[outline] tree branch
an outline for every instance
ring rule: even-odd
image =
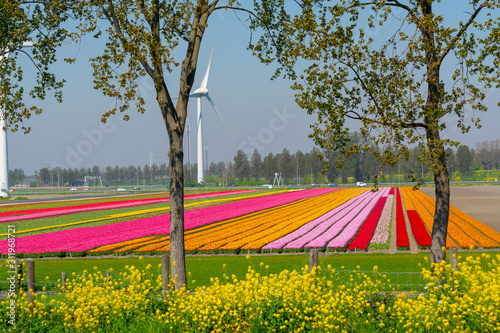
[[[485,0],[472,14],[471,16],[464,26],[459,30],[457,34],[443,51],[443,52],[438,61],[440,65],[444,59],[451,50],[453,49],[457,42],[460,37],[466,32],[468,28],[474,21],[477,16],[481,10],[487,6],[487,0]]]
[[[104,5],[99,5],[104,14],[114,29],[119,39],[124,47],[130,43],[125,36],[117,19],[112,1],[108,1],[108,8],[105,8]],[[155,72],[144,59],[138,59],[148,74],[154,80],[155,76]]]

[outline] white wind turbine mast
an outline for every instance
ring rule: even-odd
[[[0,104],[0,197],[8,197],[10,193],[9,194],[8,165],[8,154],[7,133],[7,129],[3,130],[4,127],[6,127],[6,120],[4,106]],[[19,47],[23,48],[32,47],[34,46],[36,42],[30,41],[25,41]],[[0,60],[8,58],[9,54],[8,52],[0,56]],[[72,44],[71,42],[59,42],[58,45],[65,45]],[[0,76],[0,85],[3,78]]]
[[[4,109],[4,105],[0,105],[0,197],[9,197],[10,193],[9,194],[8,165],[8,153],[7,132],[7,128],[3,129],[7,123]],[[21,46],[22,48],[29,47],[33,47],[34,43],[30,41],[26,41]],[[0,60],[8,58],[9,54],[8,52],[0,56]],[[3,78],[0,76],[0,85]]]
[[[189,95],[190,97],[197,98],[197,160],[198,166],[197,179],[198,183],[204,183],[203,156],[203,146],[202,123],[202,116],[201,101],[202,97],[206,97],[208,101],[217,114],[230,136],[233,137],[229,129],[225,123],[221,115],[209,95],[208,87],[208,81],[211,63],[215,42],[214,42],[211,52],[208,65],[207,70],[199,88]]]

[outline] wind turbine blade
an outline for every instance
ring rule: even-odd
[[[233,136],[231,132],[224,121],[220,113],[216,107],[213,101],[208,94],[206,95],[205,95],[207,99],[217,114],[227,131],[231,137],[232,140],[233,138]]]
[[[207,70],[203,79],[201,83],[200,88],[205,89],[207,88],[209,75],[211,64],[213,52],[215,44],[215,39],[214,41],[211,52],[208,65]]]

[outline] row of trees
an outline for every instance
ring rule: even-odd
[[[248,181],[272,183],[276,173],[280,172],[285,184],[303,183],[303,184],[332,182],[341,183],[360,181],[372,182],[374,175],[383,172],[384,177],[380,182],[395,182],[401,180],[401,174],[407,180],[412,170],[417,179],[420,178],[427,182],[431,180],[428,167],[419,160],[420,152],[418,148],[409,149],[408,160],[404,160],[393,166],[387,165],[382,167],[381,162],[376,159],[373,152],[381,149],[375,148],[354,154],[347,158],[342,167],[338,168],[336,164],[338,156],[335,151],[321,150],[315,147],[309,152],[296,151],[292,153],[285,147],[281,153],[262,155],[256,150],[249,157],[240,149],[231,161],[223,162],[212,162],[206,171],[206,182],[210,184],[229,184]],[[36,171],[34,180],[38,186],[66,186],[83,181],[85,176],[99,176],[107,185],[142,184],[166,184],[170,179],[169,167],[166,163],[156,164],[140,166],[116,167],[108,166],[102,169],[96,165],[91,168],[42,168]],[[500,166],[500,140],[479,142],[473,149],[466,145],[461,145],[455,150],[447,149],[448,161],[452,174],[451,180],[474,180],[474,171],[483,170],[497,170]],[[10,186],[20,184],[28,178],[22,169],[17,168],[9,171]],[[195,181],[197,163],[190,165],[185,164],[186,184],[191,186]],[[324,165],[317,156],[323,155],[328,165],[326,172],[322,172]],[[360,138],[357,132],[350,135],[351,142],[357,142]]]
[[[412,178],[416,180],[421,179],[426,182],[434,180],[428,167],[420,158],[421,152],[419,148],[409,148],[408,153],[408,158],[393,165],[384,165],[376,158],[374,152],[380,153],[381,149],[372,145],[370,149],[351,155],[345,159],[341,167],[337,167],[338,153],[332,150],[314,148],[311,152],[305,154],[300,151],[292,154],[285,148],[282,153],[274,155],[270,153],[263,158],[256,149],[251,157],[247,156],[243,151],[239,150],[234,158],[234,176],[238,181],[251,180],[257,181],[263,179],[269,182],[273,181],[275,172],[280,172],[285,182],[289,183],[302,182],[302,183],[327,181],[341,183],[348,183],[350,178],[354,181],[362,181],[373,182],[376,174],[379,178],[379,182],[394,182],[403,179],[408,180]],[[463,180],[474,180],[474,171],[483,170],[497,170],[500,166],[500,140],[480,142],[473,149],[466,145],[461,145],[455,150],[448,148],[446,152],[451,173]],[[211,175],[215,174],[222,178],[222,169],[217,167],[212,163],[209,171]],[[360,137],[356,132],[350,135],[350,143],[359,143]],[[322,155],[327,166],[325,174],[321,173],[323,165],[316,156]],[[384,177],[381,179],[381,171]]]
[[[107,166],[103,169],[96,165],[91,168],[61,168],[57,167],[51,169],[47,167],[42,168],[36,171],[34,177],[26,177],[24,173],[21,169],[9,170],[9,179],[12,185],[18,184],[27,178],[31,178],[34,183],[35,181],[37,186],[72,186],[74,184],[83,182],[85,176],[101,177],[101,181],[109,185],[140,184],[148,184],[160,181],[164,184],[169,181],[169,172],[167,164],[163,163],[159,165],[153,163],[152,165],[147,164],[143,166],[135,166],[121,167],[117,165],[115,167]],[[94,185],[97,181],[93,181],[88,185]]]

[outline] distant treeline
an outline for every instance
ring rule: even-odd
[[[420,153],[418,148],[410,149],[408,161],[400,161],[397,165],[381,167],[381,163],[375,157],[373,152],[379,148],[375,147],[346,158],[342,168],[336,168],[337,154],[331,151],[323,151],[315,147],[309,152],[297,151],[293,154],[286,148],[280,153],[275,154],[271,153],[263,157],[256,149],[250,157],[240,149],[231,161],[221,162],[211,162],[205,170],[205,183],[219,185],[273,183],[276,173],[280,173],[285,184],[340,183],[346,183],[359,181],[372,182],[376,174],[383,172],[384,177],[379,179],[380,183],[389,182],[407,181],[412,170],[417,180],[421,178],[428,182],[432,182],[433,178],[427,166],[418,160]],[[10,186],[25,184],[33,186],[72,186],[81,185],[86,175],[100,177],[104,185],[125,185],[168,184],[170,178],[168,165],[164,163],[158,165],[154,164],[141,166],[107,166],[103,169],[97,165],[91,168],[41,168],[32,176],[26,176],[22,169],[9,170],[9,180]],[[498,177],[497,173],[488,174],[490,170],[498,170],[500,165],[500,140],[480,142],[473,148],[461,144],[456,150],[448,149],[448,167],[452,181],[484,181],[486,177]],[[187,186],[196,183],[197,163],[189,165],[185,164],[185,181]],[[322,155],[330,167],[324,174],[322,171],[324,165],[317,155]],[[99,181],[93,180],[88,182],[89,186],[100,185]],[[358,138],[355,132],[352,136],[353,142]]]

